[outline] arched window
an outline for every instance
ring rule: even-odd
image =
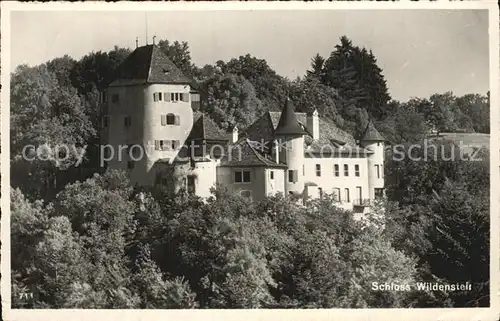
[[[167,117],[167,125],[174,125],[175,123],[175,115],[171,113],[168,113],[166,119]]]

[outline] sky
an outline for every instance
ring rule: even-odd
[[[389,91],[393,99],[405,101],[413,97],[428,97],[432,94],[453,91],[457,96],[469,93],[486,93],[489,88],[489,61],[488,12],[484,10],[329,10],[307,11],[288,10],[258,11],[213,11],[111,12],[26,11],[11,12],[11,72],[20,64],[37,65],[66,54],[78,59],[92,51],[110,51],[115,45],[134,49],[137,36],[141,45],[146,44],[146,33],[151,44],[153,35],[158,39],[188,41],[193,62],[200,67],[221,60],[225,61],[247,54],[264,59],[278,74],[293,79],[304,74],[310,66],[311,58],[317,53],[327,57],[344,34],[356,45],[372,50],[387,81]]]

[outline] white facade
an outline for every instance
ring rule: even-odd
[[[384,181],[384,144],[380,134],[375,135],[355,146],[352,138],[345,140],[347,133],[343,134],[332,124],[321,127],[322,122],[316,110],[299,122],[291,104],[286,104],[279,123],[287,130],[278,132],[270,113],[259,120],[259,124],[268,125],[273,137],[265,137],[273,143],[270,151],[262,151],[262,155],[251,147],[250,157],[255,156],[256,163],[223,162],[205,154],[188,155],[184,151],[178,155],[188,138],[192,141],[197,139],[208,145],[222,140],[206,139],[204,126],[200,138],[191,136],[194,118],[191,102],[197,98],[190,85],[157,81],[161,76],[172,72],[172,68],[158,66],[167,63],[149,47],[140,50],[151,49],[156,59],[155,72],[148,71],[152,80],[135,82],[125,77],[126,82],[115,82],[103,93],[107,98],[103,106],[103,113],[101,135],[103,143],[112,147],[112,157],[105,155],[108,167],[126,170],[130,173],[131,183],[143,185],[162,184],[171,186],[175,192],[183,188],[201,197],[210,197],[212,188],[218,185],[226,187],[229,191],[258,201],[268,196],[279,194],[301,196],[303,200],[318,198],[325,194],[333,194],[340,207],[362,214],[368,211],[371,200],[383,195]],[[325,142],[331,153],[323,155],[315,154],[304,147],[306,141]],[[235,126],[231,133],[223,133],[230,145],[241,140],[239,129]],[[353,147],[362,153],[346,155],[342,152],[345,146]],[[333,137],[325,138],[326,131],[331,131]],[[132,150],[126,147],[135,146]]]
[[[147,184],[152,184],[157,176],[157,166],[153,166],[159,159],[174,159],[185,142],[193,125],[193,112],[191,106],[191,89],[189,85],[164,84],[152,84],[150,85],[120,86],[109,87],[105,93],[107,100],[105,108],[107,127],[103,122],[101,136],[114,152],[113,158],[108,161],[108,167],[129,170],[132,183]],[[137,145],[130,150],[126,147]]]

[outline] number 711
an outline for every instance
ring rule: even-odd
[[[33,297],[33,293],[20,293],[19,295],[19,299],[33,299],[34,295]]]

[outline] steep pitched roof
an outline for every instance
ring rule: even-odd
[[[275,135],[305,135],[306,133],[302,127],[298,122],[293,106],[292,102],[288,99],[287,99],[283,108],[279,122],[275,130]]]
[[[147,45],[142,47],[139,47],[132,52],[119,67],[116,73],[113,81],[110,86],[129,84],[158,83],[161,84],[191,84],[192,80],[185,76],[163,52],[156,45]]]
[[[212,119],[206,116],[200,112],[195,112],[193,115],[193,126],[189,135],[188,136],[188,140],[192,140],[196,139],[218,141],[227,141],[228,139],[227,135],[222,131]]]
[[[257,150],[258,148],[253,142],[247,139],[243,139],[228,148],[228,151],[221,160],[220,166],[237,167],[263,167],[282,168],[286,168],[286,165],[281,163],[277,163],[269,159],[264,156]]]
[[[367,126],[362,136],[361,140],[364,141],[386,141],[386,139],[380,134],[371,121],[367,124]]]
[[[331,121],[323,118],[319,118],[319,131],[320,135],[317,142],[321,144],[327,144],[332,141],[336,141],[340,144],[355,144],[355,140],[353,136],[346,132],[340,129]],[[299,123],[307,132],[306,141],[312,141],[312,137],[311,133],[308,133],[306,128],[307,120],[307,113],[295,113],[296,116]],[[281,116],[281,112],[269,112],[270,119],[274,127],[276,127],[278,123]]]

